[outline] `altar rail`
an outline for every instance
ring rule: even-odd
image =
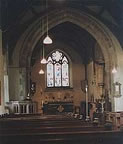
[[[7,106],[9,110],[9,113],[20,114],[32,114],[37,113],[37,102],[27,101],[11,101],[7,103]]]
[[[106,121],[111,122],[112,122],[114,129],[120,129],[121,127],[122,125],[123,127],[123,112],[108,112],[106,115]]]

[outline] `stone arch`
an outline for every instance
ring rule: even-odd
[[[117,66],[118,64],[118,56],[120,51],[121,53],[121,47],[117,39],[116,38],[106,26],[98,20],[92,16],[84,12],[70,8],[64,8],[66,9],[57,10],[57,9],[52,11],[48,14],[49,16],[49,29],[50,29],[60,24],[68,21],[77,25],[89,32],[96,40],[100,46],[101,49],[104,56],[105,62],[106,63],[105,68],[106,71],[108,76],[107,77],[107,81],[110,85],[111,81],[110,71],[114,65]],[[18,42],[15,48],[15,51],[12,58],[18,60],[13,64],[18,65],[24,67],[25,67],[30,64],[27,60],[28,57],[30,60],[32,52],[36,44],[39,40],[41,37],[41,33],[40,24],[41,19],[44,19],[45,16],[40,18],[36,21],[27,29]],[[46,32],[45,30],[42,34],[42,35]],[[108,88],[110,87],[109,85]]]

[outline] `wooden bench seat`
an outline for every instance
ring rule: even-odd
[[[0,140],[2,143],[0,144],[12,144],[10,143],[16,144],[14,143],[23,144],[28,144],[26,143],[35,144],[33,143],[39,144],[37,143],[43,144],[41,143],[52,144],[54,141],[55,143],[59,142],[63,144],[68,142],[69,143],[76,144],[80,144],[82,143],[87,144],[91,144],[95,143],[100,144],[122,144],[123,140],[123,134],[120,132],[103,132],[105,131],[99,132],[87,132],[81,131],[83,132],[67,132],[61,133],[63,132],[51,133],[47,133],[43,134],[39,133],[25,134],[18,134],[14,135],[10,134],[6,136],[7,135],[4,135],[0,136]]]
[[[4,121],[0,120],[0,144],[122,144],[123,142],[123,133],[119,131],[105,131],[105,128],[102,126],[95,126],[95,127],[90,123],[73,119],[63,116],[43,116],[43,117],[36,119],[32,118],[22,119],[6,120]]]
[[[34,127],[50,126],[68,126],[77,125],[75,126],[79,125],[77,126],[82,125],[92,125],[84,122],[81,122],[77,120],[73,121],[69,120],[70,121],[59,121],[53,120],[55,121],[48,121],[50,120],[46,121],[28,121],[22,120],[19,120],[15,121],[10,121],[6,122],[8,121],[4,122],[6,121],[0,122],[0,128],[7,128],[5,127],[9,128],[13,127],[12,128],[16,127],[14,128],[19,127],[31,127],[29,126]]]
[[[29,127],[13,128],[4,128],[0,130],[0,134],[7,134],[12,133],[10,134],[14,133],[12,134],[21,133],[39,133],[54,132],[64,132],[79,131],[104,131],[105,129],[104,127],[100,126],[93,128],[95,127],[89,126],[59,126],[51,127],[45,126],[47,127],[42,126],[44,127],[34,127],[36,128]]]

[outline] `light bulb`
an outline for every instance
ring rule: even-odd
[[[41,61],[41,64],[46,64],[47,62],[45,58],[44,57]]]
[[[115,67],[112,69],[112,73],[117,73],[117,71]]]
[[[47,35],[43,41],[44,44],[52,44],[52,39]]]
[[[44,71],[41,69],[39,72],[39,74],[44,74]]]
[[[86,92],[88,91],[88,87],[87,84],[85,88]]]

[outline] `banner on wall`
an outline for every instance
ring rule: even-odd
[[[121,97],[121,83],[117,82],[116,81],[113,85],[113,93],[114,97]]]

